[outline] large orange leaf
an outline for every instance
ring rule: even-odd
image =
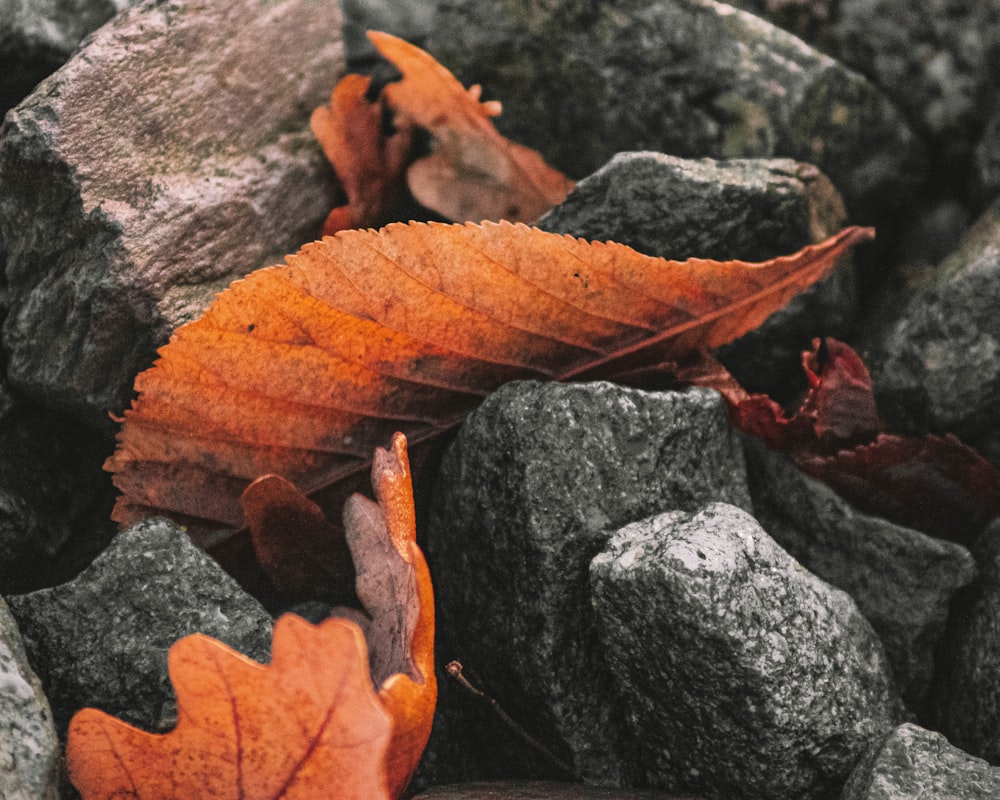
[[[178,641],[170,650],[169,671],[177,693],[178,725],[163,736],[143,732],[95,709],[85,709],[72,718],[66,753],[71,778],[86,800],[106,800],[125,796],[156,800],[175,798],[319,800],[329,798],[395,798],[401,796],[418,764],[430,733],[438,691],[433,667],[434,603],[429,571],[416,541],[415,515],[406,439],[397,433],[389,450],[375,450],[371,475],[377,503],[357,494],[348,501],[344,514],[346,536],[357,570],[357,595],[364,606],[364,634],[355,622],[332,618],[315,627],[292,615],[283,616],[274,627],[272,664],[261,666],[214,640],[197,634]],[[315,530],[316,517],[301,512],[307,500],[276,476],[254,484],[267,487],[251,501],[261,513],[249,514],[257,525]]]
[[[803,288],[827,274],[845,249],[872,236],[871,229],[849,228],[821,243],[763,264],[693,260],[674,262],[647,256],[615,243],[591,243],[514,224],[393,224],[380,231],[346,231],[307,246],[280,266],[254,272],[222,293],[200,319],[177,330],[154,367],[136,378],[138,397],[126,414],[116,453],[106,463],[122,493],[113,516],[123,524],[160,512],[196,527],[239,529],[244,523],[239,496],[255,477],[278,473],[329,510],[342,506],[344,488],[366,471],[372,447],[401,429],[414,447],[453,427],[488,393],[511,379],[609,378],[726,343],[759,324]]]
[[[372,688],[362,632],[355,624],[331,618],[317,627],[288,614],[275,623],[272,664],[264,667],[201,633],[183,638],[170,649],[169,670],[178,700],[178,726],[168,734],[149,734],[95,709],[84,709],[73,717],[68,734],[67,761],[69,776],[85,800],[202,798],[208,800],[324,800],[328,798],[367,800],[390,798],[384,765],[390,739],[391,721]]]

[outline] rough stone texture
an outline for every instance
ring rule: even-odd
[[[470,416],[445,456],[433,498],[428,529],[429,559],[433,575],[449,576],[436,582],[442,661],[459,658],[476,686],[496,697],[507,713],[588,779],[621,785],[633,767],[611,673],[606,670],[590,610],[587,565],[616,527],[666,509],[693,508],[716,499],[749,508],[742,453],[716,393],[706,390],[648,393],[604,383],[567,385],[520,382],[503,387]],[[512,737],[489,710],[467,701],[465,723],[449,725],[449,733],[477,757],[485,772],[507,777],[560,777],[550,766],[547,775],[516,775],[517,763],[532,760],[531,751],[507,748]],[[443,694],[456,691],[443,681]]]
[[[608,4],[564,0],[542,4],[492,0],[447,0],[442,3],[428,43],[429,50],[468,84],[479,83],[505,104],[497,125],[510,137],[540,150],[559,168],[576,178],[592,173],[616,152],[626,150],[657,150],[682,156],[728,158],[785,156],[817,164],[843,194],[852,213],[863,219],[904,202],[921,172],[922,150],[900,114],[870,82],[792,36],[755,16],[709,0],[637,0]]]
[[[7,252],[8,313],[2,334],[11,386],[77,414],[94,426],[110,427],[107,414],[126,405],[135,372],[148,364],[173,327],[199,313],[211,296],[234,278],[280,258],[317,236],[323,217],[335,202],[333,174],[307,127],[310,110],[326,101],[344,66],[336,0],[303,0],[167,3],[148,1],[119,15],[92,36],[85,48],[6,117],[0,140],[0,228]]]
[[[1000,795],[1000,770],[952,746],[944,736],[908,723],[899,726],[864,758],[853,771],[844,789],[841,800],[915,800],[920,797],[929,800],[993,800]]]
[[[65,62],[84,37],[111,18],[116,12],[135,3],[128,0],[4,0],[0,5],[0,74],[5,75],[0,87],[0,116],[29,93],[33,86]]]
[[[940,265],[910,299],[890,310],[891,318],[881,320],[871,339],[869,360],[880,410],[890,427],[903,431],[952,433],[996,459],[1000,457],[1000,317],[996,312],[996,298],[1000,296],[1000,201],[990,207],[964,237],[960,248]]]
[[[434,787],[415,796],[412,800],[695,800],[695,798],[685,798],[655,790],[610,789],[576,784],[541,781],[520,782],[483,782]]]
[[[982,130],[983,123],[1000,96],[996,88],[1000,85],[1000,2],[992,0],[971,3],[960,0],[938,0],[932,4],[915,0],[841,0],[837,3],[796,0],[737,0],[734,5],[745,7],[797,33],[871,79],[900,107],[921,131],[953,150],[967,150]]]
[[[115,537],[111,545],[77,579],[57,587],[6,598],[19,625],[29,657],[46,688],[58,729],[63,731],[73,713],[83,706],[97,707],[145,729],[171,728],[175,711],[174,697],[167,673],[167,650],[177,639],[198,631],[220,640],[258,661],[269,661],[271,616],[212,560],[190,542],[181,528],[161,518],[143,521]]]
[[[942,658],[932,695],[934,702],[933,728],[941,731],[954,745],[1000,766],[1000,685],[997,680],[1000,670],[1000,519],[986,529],[977,542],[974,551],[981,570],[981,580],[960,598],[953,613],[953,620],[941,650]]]
[[[590,566],[591,587],[607,660],[617,678],[645,780],[654,786],[688,790],[723,799],[826,798],[834,796],[859,756],[898,721],[900,705],[879,640],[850,597],[806,571],[770,538],[747,511],[715,502],[694,513],[674,511],[625,526],[614,534]]]
[[[755,517],[771,537],[802,565],[828,583],[850,594],[880,637],[902,697],[914,711],[922,711],[934,671],[934,650],[946,626],[951,601],[958,590],[972,582],[977,573],[975,562],[967,548],[856,511],[826,485],[805,475],[781,455],[768,450],[760,441],[745,440],[749,481]]]
[[[785,159],[686,160],[657,152],[618,153],[609,163],[582,181],[568,199],[536,223],[543,229],[595,240],[614,240],[651,255],[681,260],[691,257],[759,261],[790,253],[841,230],[847,217],[842,200],[828,179],[813,166]],[[783,399],[801,383],[801,352],[819,334],[846,338],[856,318],[857,296],[853,270],[847,260],[842,267],[813,289],[800,294],[762,326],[721,351],[720,357],[749,391],[761,391]]]
[[[7,800],[55,800],[59,797],[58,786],[60,749],[49,706],[40,682],[28,662],[16,623],[5,602],[0,597],[0,796]]]
[[[811,165],[788,159],[687,159],[649,151],[619,153],[593,174],[583,179],[565,201],[535,223],[542,229],[597,240],[610,239],[633,247],[645,253],[680,260],[692,258],[764,260],[795,251],[810,242],[820,240],[843,228],[847,216],[840,197],[828,178]]]

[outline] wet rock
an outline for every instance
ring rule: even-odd
[[[167,650],[177,639],[197,631],[220,640],[258,661],[269,661],[271,616],[213,561],[190,542],[181,528],[163,519],[153,517],[119,534],[102,554],[74,580],[61,586],[6,598],[23,634],[26,650],[46,689],[58,729],[64,731],[73,713],[85,706],[96,707],[146,729],[170,729],[175,719],[175,700],[167,673]]]
[[[833,797],[859,756],[898,722],[900,706],[879,640],[850,597],[801,568],[744,510],[716,502],[696,512],[673,511],[626,526],[616,532],[590,566],[591,585],[607,661],[618,681],[644,780],[653,785],[728,798]]]
[[[468,84],[479,83],[504,103],[505,113],[497,122],[507,136],[536,148],[567,174],[577,178],[591,173],[619,150],[655,150],[687,157],[735,158],[783,156],[816,164],[842,192],[852,213],[862,219],[904,201],[921,175],[923,159],[920,145],[891,103],[866,79],[759,18],[712,0],[608,3],[562,2],[531,4],[453,0],[442,4],[428,43],[429,50]]]
[[[692,508],[717,499],[749,508],[742,455],[717,394],[707,390],[648,393],[604,383],[567,385],[520,382],[503,386],[470,415],[445,457],[434,494],[427,533],[432,574],[450,576],[436,583],[442,663],[457,657],[479,689],[496,697],[505,711],[564,761],[571,762],[585,778],[622,786],[634,766],[611,674],[606,667],[590,608],[588,566],[616,527],[666,509]],[[508,777],[565,777],[550,764],[540,766],[534,775],[518,774],[520,764],[538,762],[537,756],[516,741],[487,707],[465,702],[465,724],[448,726],[489,774]],[[443,693],[456,691],[443,681]]]
[[[8,0],[0,6],[0,74],[5,75],[0,87],[0,116],[27,95],[36,84],[66,61],[84,37],[105,23],[118,11],[130,5],[135,4],[136,0],[49,0],[45,2],[33,2],[29,0]]]
[[[40,682],[28,662],[16,623],[5,602],[0,597],[0,795],[6,800],[56,800],[59,796],[58,790],[60,749],[49,706]]]
[[[335,201],[333,175],[307,127],[310,110],[326,101],[343,68],[339,9],[335,0],[284,0],[270,4],[244,0],[205,6],[149,3],[127,10],[93,35],[85,48],[6,117],[0,140],[0,228],[7,252],[6,276],[9,308],[2,335],[11,387],[74,413],[95,427],[110,428],[109,413],[126,405],[135,373],[148,364],[174,327],[198,314],[216,291],[247,271],[276,261],[316,236],[324,216]]]
[[[1000,521],[996,521],[982,534],[974,549],[981,572],[981,579],[959,599],[953,617],[953,621],[941,650],[942,658],[934,688],[934,727],[939,730],[955,745],[994,764],[1000,764],[1000,688],[995,677],[1000,673]]]
[[[694,798],[685,798],[655,790],[610,789],[576,784],[541,781],[520,782],[486,782],[434,787],[415,796],[412,800],[697,800]]]
[[[880,637],[902,697],[914,711],[922,710],[935,668],[934,652],[948,621],[950,602],[958,591],[972,582],[977,573],[974,559],[966,548],[856,511],[826,485],[805,475],[781,455],[768,450],[761,442],[746,439],[749,484],[756,518],[771,537],[801,564],[824,581],[848,593]]]
[[[727,260],[761,261],[788,254],[831,235],[845,226],[846,214],[839,194],[827,178],[813,166],[788,159],[687,160],[660,153],[634,152],[617,154],[606,165],[579,183],[573,194],[536,223],[542,229],[599,241],[613,239],[648,254],[678,260],[694,257]],[[720,358],[749,391],[760,391],[785,400],[801,381],[801,352],[819,331],[846,339],[855,321],[858,297],[851,263],[845,260],[842,267],[814,288],[796,296],[786,308],[733,344],[721,349]]]
[[[971,756],[951,745],[945,737],[912,724],[902,724],[872,750],[853,770],[840,800],[905,800],[909,798],[938,798],[950,800],[990,800],[1000,795],[1000,771],[982,760]]]
[[[869,362],[881,414],[890,428],[909,433],[925,432],[952,433],[995,459],[1000,458],[1000,444],[997,423],[1000,418],[1000,318],[996,313],[995,299],[1000,295],[1000,202],[993,204],[966,234],[958,250],[941,263],[905,303],[897,304],[892,317],[882,320],[871,337]]]

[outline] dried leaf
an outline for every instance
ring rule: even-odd
[[[315,109],[311,117],[311,127],[338,176],[348,197],[348,206],[334,209],[327,218],[323,231],[326,236],[343,229],[381,226],[391,221],[404,193],[405,173],[410,157],[412,130],[404,119],[397,120],[394,132],[386,133],[385,110],[381,102],[369,102],[366,96],[370,86],[370,78],[358,75],[347,75],[334,87],[329,105]]]
[[[372,467],[372,483],[378,503],[355,494],[344,509],[346,537],[358,569],[356,592],[372,619],[367,629],[371,672],[379,688],[379,698],[393,721],[392,737],[387,759],[387,772],[391,797],[400,796],[414,774],[430,734],[438,692],[434,667],[434,605],[432,583],[426,562],[416,542],[416,523],[406,438],[396,433],[389,451],[377,448]]]
[[[870,442],[823,457],[803,454],[796,459],[803,471],[827,483],[859,508],[932,535],[952,540],[970,546],[982,530],[1000,514],[1000,473],[995,466],[955,437],[930,435],[919,437],[879,434]]]
[[[794,414],[786,417],[779,405],[765,395],[746,393],[720,365],[685,375],[686,380],[719,389],[730,405],[730,416],[739,429],[763,439],[771,448],[787,454],[803,471],[827,483],[860,508],[933,535],[968,543],[1000,510],[1000,472],[984,458],[952,436],[909,437],[886,434],[877,415],[871,379],[867,369],[852,347],[831,338],[813,341],[813,350],[803,353],[803,366],[810,385],[806,399]]]
[[[340,527],[329,524],[321,508],[284,479],[274,474],[255,479],[241,496],[244,518],[253,538],[257,559],[280,593],[287,596],[301,595],[314,596],[329,594],[338,587],[349,587],[353,584],[355,571],[349,554],[342,544]],[[345,488],[353,491],[354,485]]]
[[[371,477],[378,503],[356,494],[345,507],[345,529],[357,571],[357,593],[369,617],[364,637],[354,622],[330,619],[315,627],[291,614],[281,618],[274,628],[272,665],[262,667],[207,636],[193,635],[179,641],[170,649],[169,670],[178,698],[178,726],[165,736],[146,733],[94,709],[84,709],[71,721],[67,751],[71,778],[86,800],[104,800],[124,796],[158,800],[178,797],[309,800],[324,798],[395,798],[401,796],[418,764],[430,733],[438,691],[434,669],[434,603],[429,571],[416,542],[415,518],[406,439],[397,433],[390,451],[375,449]],[[285,531],[300,543],[326,523],[309,501],[283,480],[258,480],[243,498],[254,524],[271,524],[286,511]]]
[[[70,778],[85,800],[202,798],[206,800],[324,800],[328,798],[367,800],[389,797],[384,766],[392,722],[372,689],[362,632],[355,625],[332,618],[315,627],[291,614],[275,623],[272,664],[262,666],[201,633],[180,639],[169,651],[169,671],[178,699],[178,725],[170,734],[148,734],[95,709],[84,709],[73,717],[68,733],[67,762]]]
[[[467,91],[453,75],[426,52],[392,35],[373,31],[367,34],[379,52],[402,72],[402,80],[385,86],[384,95],[388,103],[397,113],[396,118],[430,131],[437,147],[433,154],[414,163],[407,174],[410,191],[420,203],[454,221],[504,220],[531,222],[562,201],[573,187],[573,182],[546,164],[540,153],[504,138],[493,126],[491,119],[501,113],[499,103],[479,101],[480,90],[477,85]]]
[[[507,223],[481,225],[396,224],[379,231],[348,231],[307,246],[281,266],[259,271],[222,292],[201,319],[177,329],[155,366],[136,378],[137,399],[126,413],[117,451],[106,463],[122,493],[114,517],[124,525],[155,512],[181,518],[191,527],[239,529],[244,523],[239,498],[247,485],[260,475],[279,474],[329,510],[322,496],[367,470],[372,447],[400,429],[415,447],[459,423],[487,393],[516,378],[606,378],[722,344],[755,327],[802,289],[824,276],[848,247],[872,237],[871,229],[852,228],[796,254],[760,264],[698,260],[675,262],[649,257],[615,243],[592,243]]]

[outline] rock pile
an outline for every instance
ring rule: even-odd
[[[438,662],[460,659],[466,675],[548,751],[534,748],[442,673],[438,717],[417,783],[425,798],[575,800],[680,798],[889,800],[918,796],[984,800],[1000,793],[1000,521],[957,545],[860,512],[780,456],[735,433],[713,391],[521,382],[502,387],[470,416],[442,458],[420,521],[439,602]],[[206,2],[18,5],[0,12],[0,71],[15,77],[0,138],[0,749],[0,796],[20,799],[72,797],[60,774],[60,737],[75,710],[91,704],[155,731],[170,728],[175,714],[165,651],[177,638],[199,629],[262,661],[268,659],[271,615],[166,520],[150,520],[113,537],[107,516],[112,494],[100,467],[135,377],[178,324],[197,315],[218,288],[312,239],[339,190],[308,130],[308,117],[344,70],[340,9],[333,0]],[[710,0],[521,3],[463,0],[384,3],[347,2],[347,45],[356,64],[368,58],[358,33],[369,22],[422,43],[461,78],[504,101],[501,129],[581,180],[575,193],[538,223],[549,231],[620,241],[654,256],[766,259],[822,238],[848,222],[880,225],[879,244],[719,356],[746,386],[792,402],[800,388],[799,354],[815,335],[834,335],[860,344],[873,373],[881,414],[896,431],[954,433],[1000,462],[1000,185],[997,3],[739,2],[740,9]],[[29,93],[26,84],[68,62]]]

